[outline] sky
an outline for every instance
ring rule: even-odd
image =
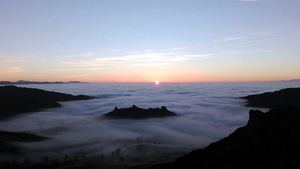
[[[220,82],[243,81],[265,81],[295,79],[300,79],[300,0],[151,0],[25,0],[0,0],[0,80],[11,80],[63,81],[76,80],[91,82]]]

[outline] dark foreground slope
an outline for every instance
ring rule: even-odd
[[[134,105],[130,108],[122,108],[120,109],[116,107],[113,111],[103,115],[105,116],[103,117],[117,119],[123,118],[128,119],[137,119],[154,118],[158,118],[171,116],[175,116],[176,114],[170,111],[164,106],[163,106],[160,108],[155,108],[143,109]]]
[[[172,163],[155,166],[152,169],[180,169],[184,168],[211,169],[254,169],[277,168],[292,168],[296,166],[300,166],[300,122],[300,108],[277,108],[265,113],[255,110],[251,110],[249,120],[247,125],[238,129],[227,137],[206,147],[206,148],[197,150],[188,154]]]
[[[38,89],[24,88],[13,86],[0,86],[0,118],[2,117],[6,117],[18,114],[27,112],[36,111],[43,108],[49,108],[58,107],[62,106],[57,102],[61,101],[84,100],[90,99],[93,97],[82,95],[74,96],[69,94],[65,94],[56,92],[51,92]]]
[[[152,169],[179,169],[183,168],[198,169],[243,169],[288,168],[300,168],[300,119],[299,88],[295,89],[287,89],[275,92],[245,97],[251,106],[270,107],[274,108],[268,112],[264,113],[258,110],[250,110],[249,115],[249,120],[247,125],[238,129],[227,137],[204,148],[192,152],[170,163],[153,166]]]

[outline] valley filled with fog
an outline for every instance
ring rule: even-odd
[[[129,163],[139,164],[166,160],[171,160],[195,149],[203,147],[228,135],[237,128],[246,124],[248,119],[248,112],[250,108],[245,106],[245,100],[238,98],[246,95],[298,86],[299,82],[272,82],[267,83],[186,83],[163,83],[159,84],[143,83],[90,83],[68,84],[50,84],[24,85],[22,86],[73,94],[82,94],[94,96],[95,99],[83,101],[62,102],[63,107],[43,110],[14,117],[0,121],[0,129],[7,131],[17,131],[28,132],[48,137],[51,139],[41,142],[19,144],[25,154],[21,158],[27,157],[38,160],[43,156],[48,156],[58,158],[75,155],[106,157],[112,159],[116,158]],[[101,116],[117,107],[124,108],[134,105],[143,108],[166,106],[170,111],[175,112],[177,116],[172,117],[141,119],[106,119]]]

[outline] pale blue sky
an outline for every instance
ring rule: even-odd
[[[300,0],[152,0],[50,0],[46,1],[34,0],[0,0],[0,71],[0,80],[15,80],[19,79],[48,80],[120,81],[233,81],[256,80],[273,80],[295,78],[300,78]]]

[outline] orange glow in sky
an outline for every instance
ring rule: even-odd
[[[220,82],[243,81],[272,81],[277,80],[300,79],[300,18],[299,1],[236,0],[220,1],[220,5],[216,5],[214,1],[189,1],[183,5],[181,0],[172,0],[172,3],[157,1],[146,1],[134,0],[129,4],[125,1],[104,1],[99,0],[92,3],[83,1],[69,5],[69,1],[60,1],[56,3],[49,1],[37,1],[19,4],[12,1],[1,1],[0,12],[0,81],[32,80],[37,81],[71,81],[102,82],[147,82],[152,83],[158,80],[162,82]]]

